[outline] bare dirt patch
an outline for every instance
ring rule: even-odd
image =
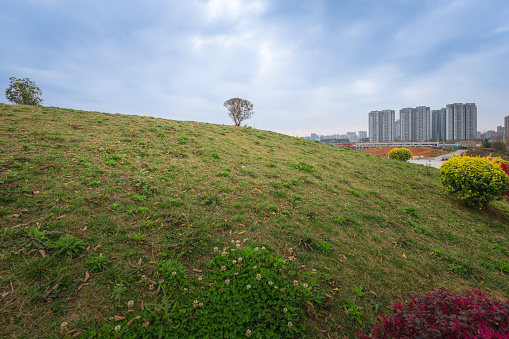
[[[407,148],[412,152],[412,156],[423,156],[424,158],[431,157],[435,157],[444,154],[443,149],[433,148],[410,147]],[[389,152],[396,147],[386,147],[382,148],[370,149],[363,152],[365,153],[383,157],[387,157]]]

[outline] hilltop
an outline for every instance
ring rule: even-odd
[[[330,298],[322,307],[306,311],[307,334],[312,337],[343,337],[369,328],[392,301],[405,298],[406,291],[425,292],[445,288],[455,292],[473,287],[488,291],[492,297],[509,298],[507,274],[496,268],[509,261],[509,204],[504,201],[494,202],[482,210],[468,209],[443,192],[437,169],[387,159],[249,127],[240,127],[49,107],[0,104],[0,296],[0,335],[18,337],[58,337],[62,321],[81,331],[104,323],[121,311],[130,299],[140,306],[150,292],[140,279],[153,273],[159,260],[169,257],[180,260],[189,274],[198,276],[212,256],[214,247],[224,248],[233,240],[249,246],[263,246],[306,271],[317,270],[321,287]],[[84,243],[82,251],[68,246],[69,256],[58,257],[59,251],[40,239],[49,238],[56,242],[68,234]],[[100,254],[113,263],[104,270],[88,275],[85,264],[88,258]],[[348,301],[362,308],[362,315],[356,318],[346,314],[344,306]]]

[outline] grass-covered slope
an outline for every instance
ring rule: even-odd
[[[125,311],[127,301],[146,302],[151,292],[139,277],[152,275],[159,259],[179,257],[190,275],[203,270],[216,246],[221,248],[236,239],[249,246],[265,246],[288,261],[297,262],[303,271],[315,269],[321,285],[327,294],[327,304],[306,310],[307,333],[312,337],[340,337],[367,330],[393,300],[405,298],[405,291],[427,292],[441,288],[457,291],[474,286],[500,298],[509,298],[507,271],[509,267],[509,206],[507,202],[496,202],[481,210],[467,209],[442,192],[436,169],[377,157],[275,133],[248,128],[44,107],[0,105],[0,336],[22,338],[57,337],[64,320],[73,329],[83,331],[108,321],[109,317]],[[90,260],[100,254],[112,263],[94,274]],[[362,315],[346,314],[344,305],[357,305]]]

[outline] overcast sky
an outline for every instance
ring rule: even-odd
[[[0,0],[0,102],[8,103],[3,93],[9,84],[9,77],[28,78],[36,82],[43,92],[44,105],[113,113],[133,114],[232,125],[223,102],[232,97],[246,98],[253,103],[255,114],[245,123],[256,128],[301,136],[312,133],[329,134],[368,129],[368,113],[373,110],[394,109],[398,113],[402,107],[428,106],[435,110],[455,102],[476,102],[478,109],[478,130],[487,130],[503,124],[503,117],[509,115],[509,0],[306,0],[107,0]]]

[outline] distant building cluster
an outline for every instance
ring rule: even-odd
[[[356,132],[346,132],[346,134],[319,135],[315,133],[311,133],[311,135],[302,137],[307,140],[315,141],[333,140],[337,142],[355,142],[368,141],[368,131],[358,131]]]
[[[489,130],[484,133],[483,137],[488,139],[491,141],[504,141],[509,142],[509,116],[505,116],[507,117],[504,117],[504,126],[497,126],[496,130]]]
[[[413,142],[436,141],[454,141],[479,139],[477,128],[477,108],[475,103],[455,103],[446,105],[446,107],[439,110],[430,110],[430,107],[425,106],[402,108],[399,112],[399,118],[395,120],[395,111],[390,109],[379,111],[373,111],[369,113],[369,142],[397,141]]]

